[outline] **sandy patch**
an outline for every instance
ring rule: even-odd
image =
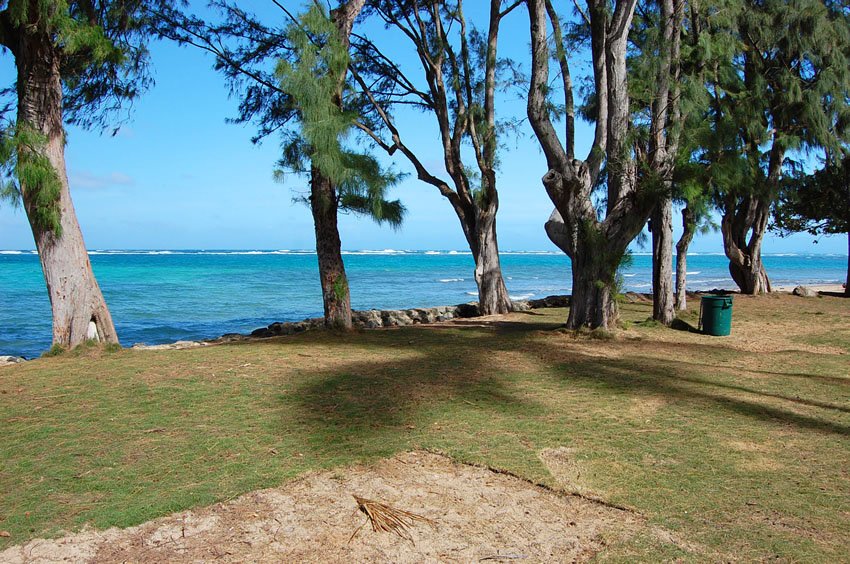
[[[405,562],[440,561],[586,561],[611,543],[627,540],[647,527],[643,517],[575,496],[564,496],[514,477],[486,469],[453,463],[442,455],[412,451],[367,467],[357,467],[335,472],[316,473],[277,489],[252,492],[229,502],[169,516],[127,529],[90,530],[55,540],[36,540],[0,552],[0,561],[9,563],[74,562],[187,562],[210,561],[234,562],[261,561],[338,562],[382,561]],[[353,494],[372,499],[424,516],[435,524],[417,522],[409,528],[411,541],[391,533],[376,533],[366,524],[366,518],[357,508]],[[562,478],[580,480],[578,470],[571,470],[569,453],[556,448],[544,459],[564,459]]]
[[[569,447],[548,448],[540,452],[539,457],[555,480],[563,490],[584,495],[590,493],[585,484],[583,476],[585,471],[582,465],[577,459],[577,449]]]

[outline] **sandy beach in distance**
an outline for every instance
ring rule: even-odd
[[[808,288],[820,292],[825,292],[844,293],[844,287],[840,284],[804,285]],[[792,292],[795,286],[777,286],[772,288],[774,292]]]

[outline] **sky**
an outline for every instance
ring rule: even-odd
[[[155,86],[134,102],[131,119],[115,136],[69,127],[66,154],[69,179],[76,210],[88,249],[315,249],[314,231],[308,206],[293,200],[307,191],[306,179],[290,176],[282,184],[272,178],[280,150],[278,139],[268,139],[258,146],[250,143],[256,127],[225,122],[236,115],[238,99],[230,96],[222,77],[212,69],[213,57],[195,49],[157,41],[150,46]],[[539,181],[546,171],[545,161],[527,123],[522,123],[519,136],[507,138],[498,181],[500,208],[497,225],[501,250],[556,250],[542,229],[553,207]],[[459,223],[448,202],[431,187],[410,176],[393,189],[391,197],[401,199],[408,211],[404,224],[398,231],[349,214],[339,219],[343,249],[384,249],[443,250],[467,248]],[[437,133],[432,116],[408,112],[398,120],[402,137],[420,152],[423,161],[443,176]],[[766,253],[802,252],[847,253],[846,240],[840,237],[822,238],[816,245],[807,234],[781,238],[769,234],[762,251]],[[0,206],[0,249],[34,249],[34,243],[24,212],[3,202]],[[528,56],[527,17],[521,9],[511,15],[500,37],[500,55]],[[497,112],[524,117],[525,98],[517,91],[502,92]],[[698,236],[690,248],[694,252],[723,252],[719,233]],[[0,52],[0,85],[10,85],[16,73],[10,52]],[[253,0],[243,4],[278,18],[269,1]],[[586,125],[579,131],[578,152],[586,151],[592,132]],[[381,159],[404,173],[413,170],[403,159]],[[297,9],[302,2],[286,2]],[[400,39],[397,52],[404,56]]]

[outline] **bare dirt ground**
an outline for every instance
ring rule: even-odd
[[[38,539],[0,552],[0,562],[17,563],[58,562],[265,562],[269,561],[330,562],[392,561],[397,562],[448,561],[555,561],[587,561],[608,544],[629,539],[648,527],[643,518],[629,511],[608,506],[576,495],[562,495],[511,476],[454,462],[442,456],[426,452],[408,452],[371,466],[311,474],[281,487],[249,493],[231,501],[168,516],[129,529],[90,530],[53,540]],[[359,511],[353,495],[375,500],[425,517],[434,524],[416,521],[409,528],[409,540],[391,532],[374,532],[364,514]],[[542,460],[558,458],[561,472],[571,468],[564,453],[541,453]],[[663,542],[677,542],[655,530],[650,534]],[[566,472],[569,482],[574,478],[573,472]]]

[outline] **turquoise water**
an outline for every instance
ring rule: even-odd
[[[313,252],[285,251],[92,251],[91,262],[113,316],[122,344],[140,343],[155,344],[187,339],[213,338],[229,332],[247,332],[275,321],[290,321],[322,315],[321,293],[318,286],[316,257]],[[475,300],[477,295],[473,275],[473,260],[469,253],[450,251],[386,251],[353,251],[345,254],[354,309],[395,309],[453,304]],[[30,251],[0,251],[0,354],[37,356],[50,347],[51,331],[50,309],[37,255]],[[570,261],[561,253],[507,252],[502,255],[503,269],[510,295],[517,300],[570,292]],[[773,285],[840,283],[846,275],[847,256],[835,255],[788,254],[763,257]],[[726,258],[719,254],[700,254],[688,256],[689,289],[735,288],[728,274]],[[650,292],[651,257],[646,254],[635,254],[631,266],[622,273],[627,290]]]

